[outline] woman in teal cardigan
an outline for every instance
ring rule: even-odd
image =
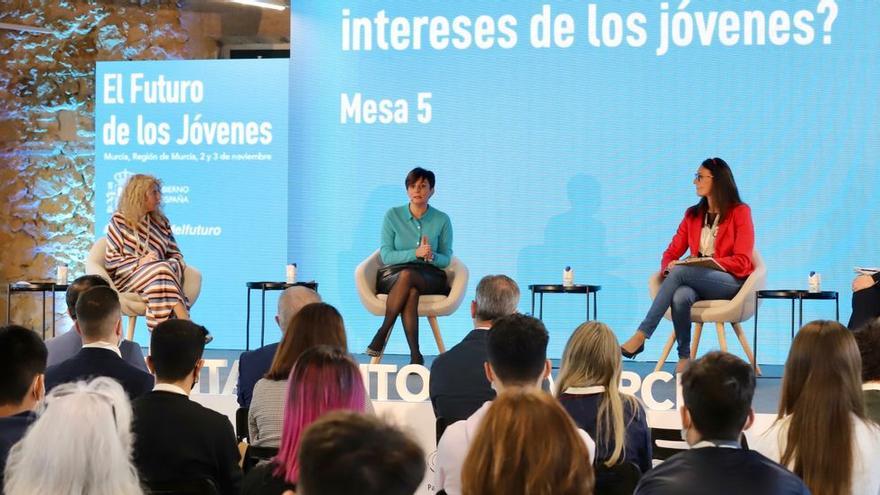
[[[419,350],[418,333],[418,302],[420,295],[447,294],[449,290],[444,269],[449,265],[452,255],[452,227],[448,216],[435,208],[429,207],[428,202],[434,193],[435,177],[433,172],[417,167],[409,172],[405,181],[409,204],[392,208],[386,214],[383,222],[380,254],[383,265],[377,276],[377,292],[387,294],[385,319],[365,352],[372,357],[381,355],[390,331],[399,315],[401,316],[413,364],[423,364],[424,360]]]

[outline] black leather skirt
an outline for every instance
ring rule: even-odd
[[[388,294],[396,283],[400,273],[405,270],[413,270],[425,280],[427,288],[421,295],[448,295],[449,289],[445,271],[433,265],[425,263],[403,263],[401,264],[387,265],[379,269],[377,273],[376,288],[378,294]]]

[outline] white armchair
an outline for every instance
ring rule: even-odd
[[[442,338],[437,317],[451,315],[458,309],[465,295],[469,273],[467,268],[458,258],[453,256],[449,265],[445,270],[450,290],[449,295],[424,295],[419,297],[418,315],[427,317],[440,353],[446,352]],[[364,307],[371,313],[377,316],[385,316],[387,294],[376,294],[376,281],[378,269],[382,266],[379,251],[377,250],[366,259],[358,265],[355,271],[355,281],[359,297]],[[381,356],[372,358],[371,362],[375,364],[381,361]]]
[[[745,281],[736,296],[730,300],[704,300],[698,301],[691,307],[691,320],[695,323],[694,334],[692,339],[691,354],[692,358],[696,358],[698,348],[704,323],[715,322],[719,345],[722,351],[727,351],[724,323],[730,323],[747,357],[755,369],[757,374],[761,374],[760,368],[757,364],[752,350],[748,343],[740,323],[754,316],[756,308],[755,292],[764,289],[766,282],[766,265],[756,249],[752,255],[754,270]],[[654,371],[660,371],[668,356],[675,341],[675,332],[673,331],[665,345]],[[652,300],[656,295],[662,282],[660,273],[656,273],[649,278],[649,289]],[[671,320],[671,311],[667,310],[665,317]]]
[[[144,300],[139,294],[132,292],[119,292],[105,268],[105,256],[107,241],[105,237],[100,237],[95,243],[90,250],[85,263],[86,267],[86,274],[101,276],[109,282],[112,288],[119,293],[122,314],[129,317],[127,336],[128,341],[133,339],[137,316],[144,316],[146,312],[146,304]],[[202,277],[199,271],[188,264],[184,272],[183,290],[189,302],[190,306],[194,305],[200,294]]]

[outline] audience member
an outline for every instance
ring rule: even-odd
[[[533,387],[521,388],[505,388],[487,411],[476,433],[464,463],[462,474],[462,494],[467,495],[498,494],[513,495],[592,495],[594,486],[594,475],[592,465],[585,460],[589,455],[578,429],[565,411],[553,397]]]
[[[517,284],[510,278],[504,275],[489,275],[480,280],[477,286],[475,298],[471,304],[471,313],[474,323],[474,329],[458,344],[436,358],[432,364],[429,391],[435,416],[444,418],[449,422],[467,418],[477,410],[484,403],[493,399],[496,395],[485,375],[484,364],[487,360],[486,341],[494,320],[516,312],[520,294]]]
[[[596,464],[602,463],[608,467],[627,462],[637,465],[642,473],[652,468],[652,453],[650,431],[647,424],[646,414],[641,405],[634,397],[620,393],[619,386],[621,378],[622,360],[617,339],[609,327],[599,321],[590,321],[580,325],[570,337],[563,354],[561,367],[557,382],[559,401],[572,417],[577,425],[589,434],[597,443]],[[597,487],[603,487],[603,473],[597,473]]]
[[[683,437],[692,448],[675,455],[647,473],[640,482],[635,493],[641,495],[809,495],[802,481],[782,467],[759,453],[741,448],[740,441],[742,431],[749,428],[754,420],[754,412],[751,406],[755,388],[755,377],[752,369],[748,364],[732,354],[715,351],[691,363],[682,376],[682,387],[684,403],[680,410],[683,429]]]
[[[150,354],[147,359],[148,368],[155,374],[157,383],[151,392],[133,402],[134,416],[133,431],[135,435],[134,461],[142,478],[147,484],[190,481],[211,478],[223,495],[238,494],[242,475],[239,465],[240,456],[234,431],[227,417],[190,400],[189,395],[197,381],[204,362],[202,356],[208,333],[207,329],[188,320],[171,319],[159,323],[152,332]]]
[[[752,447],[786,466],[803,479],[811,493],[825,495],[877,495],[880,491],[880,471],[877,467],[877,460],[880,456],[880,427],[866,417],[861,386],[861,359],[853,334],[838,322],[821,320],[808,323],[797,332],[785,364],[778,417],[770,429],[760,436]]]
[[[81,293],[75,305],[75,330],[82,336],[83,346],[73,357],[59,364],[49,367],[46,372],[46,389],[50,390],[59,384],[101,376],[112,378],[119,382],[130,398],[135,398],[149,391],[153,385],[152,376],[128,363],[122,358],[118,345],[121,338],[120,304],[117,293],[109,286],[95,286]]]
[[[12,448],[6,468],[5,495],[33,495],[37,494],[68,495],[143,495],[137,473],[131,461],[132,434],[130,429],[132,413],[126,394],[118,382],[106,377],[100,377],[88,382],[78,382],[59,385],[49,393],[37,419],[21,441]]]
[[[528,316],[515,314],[496,319],[490,332],[487,345],[488,361],[484,366],[486,376],[498,393],[509,387],[528,387],[539,389],[544,379],[549,377],[551,366],[545,355],[549,338],[546,328],[541,321]],[[434,491],[444,490],[450,495],[459,495],[461,491],[461,470],[472,441],[493,402],[486,402],[468,419],[449,425],[438,444]],[[578,461],[589,465],[595,454],[595,444],[585,432],[578,430],[590,456]],[[543,443],[545,451],[556,439],[544,436],[539,443]]]
[[[48,350],[48,359],[47,366],[54,366],[74,356],[83,346],[82,336],[72,328],[68,331],[45,342]],[[66,293],[66,301],[68,314],[73,322],[77,321],[75,306],[80,294],[89,289],[96,286],[110,287],[109,282],[97,275],[85,275],[74,280],[68,287]],[[123,359],[144,372],[148,371],[146,367],[142,348],[136,343],[123,338],[118,345]]]
[[[285,332],[269,370],[263,379],[259,380],[254,388],[253,398],[248,414],[249,444],[258,447],[278,447],[280,443],[284,405],[287,397],[288,378],[295,363],[306,349],[319,345],[327,345],[347,351],[347,343],[343,319],[334,307],[325,303],[314,303],[306,306],[293,318]],[[373,409],[369,396],[364,393],[364,408],[371,413]]]
[[[47,352],[43,343],[35,332],[20,326],[13,325],[0,328],[0,495],[3,491],[3,471],[9,451],[24,435],[26,430],[36,418],[35,411],[44,394],[44,375],[46,368]]]
[[[426,470],[424,453],[414,440],[398,429],[371,415],[339,411],[326,414],[307,428],[301,440],[299,457],[300,477],[297,494],[302,495],[412,495],[421,483]]]
[[[875,320],[854,333],[861,357],[862,363],[862,386],[866,413],[869,418],[880,424],[880,320]]]
[[[245,478],[242,489],[242,495],[278,495],[289,489],[295,489],[299,475],[298,453],[300,448],[300,440],[306,428],[325,413],[336,410],[364,411],[364,385],[358,366],[343,349],[321,345],[304,351],[290,374],[287,400],[285,404],[282,435],[278,455],[269,463],[260,465],[250,471]]]
[[[239,371],[237,387],[238,406],[248,408],[250,405],[255,384],[263,377],[269,369],[280,343],[272,343],[251,351],[243,352],[239,359]],[[309,304],[321,302],[321,298],[318,293],[304,286],[293,286],[284,290],[279,298],[277,312],[275,319],[276,323],[281,330],[283,334],[296,314],[304,307]]]

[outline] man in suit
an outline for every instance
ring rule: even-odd
[[[742,449],[740,443],[742,431],[750,427],[754,420],[754,411],[751,407],[755,386],[755,376],[750,365],[732,354],[714,351],[693,362],[681,376],[684,404],[680,409],[684,436],[691,449],[675,455],[650,471],[643,477],[635,491],[635,495],[808,495],[809,491],[801,480],[788,470],[757,452]]]
[[[36,333],[20,326],[12,325],[0,328],[0,494],[3,490],[4,469],[10,448],[23,437],[26,430],[35,419],[34,409],[44,396],[44,375],[46,368],[47,352],[44,344]]]
[[[239,407],[249,407],[252,398],[254,386],[268,371],[279,343],[273,343],[254,350],[244,352],[240,355],[238,372],[237,393]],[[306,287],[300,286],[293,286],[283,291],[278,301],[278,308],[275,320],[282,332],[286,331],[288,325],[295,315],[300,309],[308,304],[322,302],[321,298],[318,293]]]
[[[429,394],[436,417],[442,417],[451,422],[467,418],[488,401],[494,399],[495,393],[485,375],[484,364],[487,360],[487,350],[486,345],[493,322],[499,318],[515,313],[519,302],[520,292],[516,282],[504,275],[490,275],[483,278],[477,285],[475,297],[471,304],[471,313],[474,323],[474,329],[458,344],[436,358],[432,364],[429,388]]]
[[[112,378],[120,383],[130,398],[135,398],[151,390],[153,385],[153,377],[123,360],[118,346],[121,336],[120,305],[118,295],[112,288],[105,286],[96,286],[80,294],[75,306],[76,315],[75,330],[82,336],[83,344],[82,349],[71,358],[59,364],[49,367],[46,372],[46,390],[50,390],[59,384],[101,376]]]
[[[158,324],[152,332],[150,351],[147,361],[148,367],[156,376],[156,384],[152,391],[133,402],[133,417],[132,430],[135,440],[133,458],[141,477],[147,484],[211,478],[222,494],[239,494],[242,474],[239,464],[240,456],[234,431],[227,417],[190,400],[189,395],[197,381],[204,362],[202,356],[208,331],[202,326],[187,320],[170,319]]]
[[[83,342],[80,334],[72,328],[64,333],[45,342],[48,350],[48,359],[47,366],[54,366],[74,356],[82,348]],[[97,275],[86,275],[76,279],[68,287],[66,294],[66,301],[68,313],[71,319],[75,323],[77,318],[75,308],[79,295],[83,292],[95,286],[103,286],[107,287],[111,286],[106,280]],[[119,348],[123,359],[142,371],[147,372],[144,356],[141,348],[137,343],[124,339],[120,341]]]
[[[859,329],[854,334],[862,360],[862,374],[865,409],[867,416],[880,424],[880,319],[876,319]]]

